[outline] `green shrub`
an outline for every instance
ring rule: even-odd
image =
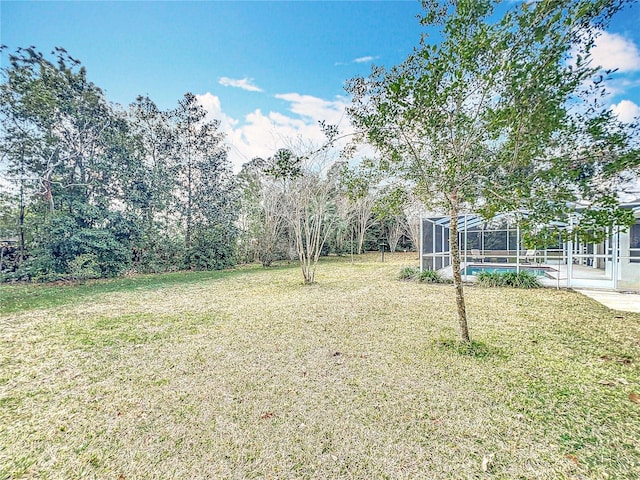
[[[418,281],[422,283],[443,283],[445,282],[441,275],[437,271],[431,270],[423,270],[418,276]]]
[[[421,272],[418,267],[409,266],[401,268],[401,269],[397,277],[401,280],[410,280],[417,281],[421,283],[449,283],[452,281],[450,279],[444,278],[437,271],[431,270],[425,270]]]
[[[516,288],[539,288],[542,286],[538,278],[532,273],[526,270],[524,270],[517,273],[511,273],[512,277],[509,281],[510,284],[508,285]]]
[[[494,287],[503,286],[504,281],[501,274],[499,272],[481,271],[476,273],[477,284],[487,287]]]
[[[81,254],[69,262],[69,271],[72,279],[79,281],[83,280],[100,278],[102,274],[99,264],[98,264],[96,255],[92,254]]]
[[[401,269],[398,276],[399,280],[412,280],[418,277],[420,274],[419,268],[414,266],[407,266],[402,268]]]
[[[477,282],[479,285],[487,287],[501,287],[524,288],[539,288],[542,286],[539,280],[535,275],[528,271],[523,270],[519,272],[478,272],[476,276]]]

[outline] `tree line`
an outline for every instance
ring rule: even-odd
[[[140,97],[124,111],[108,103],[101,89],[88,80],[85,68],[61,48],[55,49],[53,62],[33,48],[26,48],[9,55],[9,66],[3,70],[4,81],[0,87],[0,113],[2,117],[3,190],[2,203],[4,235],[17,239],[14,265],[3,264],[5,279],[57,279],[73,275],[87,278],[117,275],[130,268],[146,271],[161,271],[179,268],[220,268],[232,264],[235,233],[234,214],[238,200],[218,121],[205,120],[206,113],[193,94],[186,93],[173,110],[161,111],[148,97]]]
[[[311,282],[319,254],[361,252],[366,248],[377,248],[381,237],[395,249],[403,237],[405,248],[417,243],[416,227],[409,228],[408,217],[417,225],[417,219],[397,208],[395,215],[382,214],[385,195],[379,195],[376,179],[340,161],[333,149],[308,146],[299,141],[274,153],[273,157],[249,161],[238,175],[233,174],[219,120],[210,120],[194,94],[186,93],[174,109],[162,110],[149,98],[141,95],[127,109],[110,104],[100,87],[88,80],[85,68],[62,48],[57,48],[50,59],[31,46],[9,54],[9,66],[3,69],[0,99],[2,161],[0,203],[1,277],[3,281],[77,279],[113,276],[128,272],[161,272],[182,269],[220,269],[242,262],[259,261],[266,266],[279,259],[300,259],[305,281]]]
[[[337,151],[325,146],[317,147],[299,139],[266,159],[257,158],[245,164],[237,177],[242,194],[239,220],[241,239],[238,243],[243,249],[239,254],[244,261],[258,261],[267,267],[276,259],[297,258],[300,262],[305,283],[313,283],[315,270],[320,255],[331,253],[339,255],[360,254],[367,250],[383,249],[390,251],[416,249],[419,244],[420,216],[424,208],[402,185],[385,182],[383,177],[366,162],[355,166],[342,159]]]

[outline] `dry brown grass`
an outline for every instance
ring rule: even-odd
[[[149,289],[106,293],[66,306],[17,312],[1,317],[0,410],[0,478],[229,478],[397,479],[432,478],[640,478],[640,405],[629,400],[629,393],[640,392],[640,315],[615,313],[574,292],[546,290],[527,291],[467,288],[472,336],[479,342],[466,351],[455,344],[455,308],[452,287],[395,281],[400,265],[415,263],[415,255],[395,254],[382,265],[376,256],[322,262],[315,285],[303,286],[298,268],[250,269],[218,278]]]

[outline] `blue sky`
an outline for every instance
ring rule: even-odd
[[[421,10],[419,1],[296,2],[228,2],[206,1],[181,2],[139,1],[108,2],[90,1],[0,1],[0,42],[13,51],[18,47],[33,45],[46,54],[55,46],[61,46],[86,66],[89,78],[104,90],[109,101],[127,105],[139,94],[147,94],[162,108],[172,108],[186,91],[197,94],[212,116],[221,119],[232,147],[230,155],[236,167],[256,155],[267,155],[277,147],[281,137],[301,135],[318,139],[317,120],[340,121],[347,101],[343,87],[345,80],[356,75],[367,75],[372,63],[390,65],[401,62],[418,42],[421,29],[415,17]],[[622,68],[612,84],[613,93],[608,100],[620,115],[628,118],[640,112],[640,6],[636,4],[617,17],[609,31],[604,36],[596,56],[605,66]]]

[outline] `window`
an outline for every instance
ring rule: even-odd
[[[637,223],[631,227],[630,232],[630,248],[633,249],[640,249],[640,223]]]
[[[433,253],[433,228],[434,224],[430,221],[424,220],[423,223],[423,253]]]
[[[632,226],[629,233],[630,239],[630,262],[635,263],[640,263],[640,223],[636,223],[636,224]]]
[[[506,237],[507,233],[506,230],[498,230],[496,231],[486,231],[484,240],[485,244],[485,250],[506,250]]]

